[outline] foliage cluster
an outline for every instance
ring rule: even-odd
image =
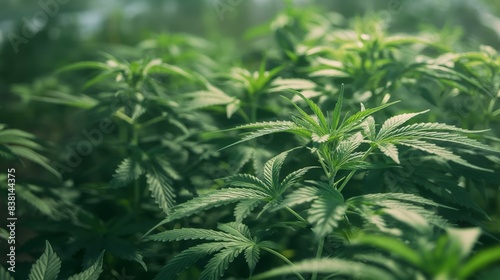
[[[32,265],[27,263],[20,279],[92,279],[117,277],[126,265],[128,274],[144,279],[219,279],[223,277],[266,279],[292,274],[299,279],[491,279],[500,276],[500,190],[499,126],[500,122],[500,53],[488,46],[460,53],[448,33],[389,34],[376,18],[366,16],[347,21],[336,14],[323,14],[290,6],[271,23],[254,29],[250,34],[262,36],[261,45],[248,57],[236,60],[201,38],[183,34],[161,34],[134,47],[119,49],[97,61],[78,62],[59,69],[57,76],[12,89],[26,102],[40,102],[52,108],[70,107],[82,123],[71,124],[73,131],[83,130],[66,143],[61,135],[46,139],[58,143],[50,148],[31,134],[2,125],[0,129],[0,157],[16,165],[33,163],[50,172],[17,183],[22,228],[33,236],[18,249],[27,253],[46,245],[45,253]],[[115,129],[107,133],[98,130],[103,120],[110,120]],[[0,172],[0,189],[8,189],[6,174]],[[12,277],[1,267],[0,279]],[[2,229],[0,237],[7,238],[9,233]]]

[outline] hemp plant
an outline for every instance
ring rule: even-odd
[[[317,247],[315,259],[322,259],[325,239],[340,230],[352,232],[356,227],[365,227],[363,231],[388,234],[392,239],[405,238],[406,234],[400,228],[405,226],[416,229],[424,228],[422,235],[432,234],[433,228],[444,229],[451,226],[435,211],[439,208],[450,208],[415,194],[395,193],[380,193],[361,195],[345,199],[343,193],[356,172],[374,168],[391,168],[400,163],[400,146],[420,150],[443,160],[452,162],[471,168],[487,171],[489,170],[469,163],[444,144],[452,144],[493,153],[499,151],[466,136],[483,131],[472,131],[440,123],[406,123],[424,112],[399,114],[386,120],[378,129],[373,114],[398,102],[387,103],[374,108],[365,108],[361,103],[361,110],[351,115],[342,115],[343,89],[333,110],[325,114],[316,103],[296,92],[314,114],[311,115],[290,100],[298,113],[288,121],[259,122],[238,126],[234,130],[252,130],[231,146],[273,133],[290,133],[307,140],[306,146],[317,159],[326,179],[300,181],[313,166],[298,169],[281,179],[280,172],[290,151],[286,151],[266,162],[261,177],[248,174],[239,174],[223,179],[225,187],[199,196],[169,209],[166,217],[156,228],[170,222],[199,213],[208,209],[236,202],[234,210],[235,221],[239,223],[250,216],[257,221],[262,220],[263,213],[274,215],[283,210],[290,213],[296,221],[292,226],[310,228],[316,237]],[[209,261],[200,279],[219,279],[227,265],[213,274],[215,261]],[[196,229],[184,229],[182,239],[200,238],[212,240],[208,231],[199,236]],[[215,252],[193,247],[181,253],[184,258]],[[301,270],[292,265],[292,272],[312,272],[312,279],[317,279],[317,272],[323,271],[321,263],[311,263],[319,270],[309,269]],[[178,240],[166,231],[146,238],[160,241]],[[378,150],[392,162],[375,162],[368,160],[374,155]],[[180,257],[176,257],[165,267],[165,271],[177,270],[178,261]],[[246,247],[233,243],[225,246],[240,253]],[[306,203],[305,217],[293,209]],[[339,269],[338,273],[358,273],[359,270]],[[232,261],[237,254],[227,254],[228,262]],[[252,271],[256,261],[247,259]],[[172,279],[176,275],[171,274],[166,278],[157,279]],[[258,208],[258,215],[251,215]],[[333,273],[333,268],[327,271]]]

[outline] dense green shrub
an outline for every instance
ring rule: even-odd
[[[48,109],[75,108],[59,124],[67,127],[73,139],[58,134],[45,139],[57,144],[41,143],[31,134],[1,125],[0,130],[0,156],[14,165],[36,163],[31,169],[43,168],[50,172],[37,178],[18,179],[17,190],[22,226],[33,235],[19,250],[32,253],[47,243],[45,253],[33,264],[20,264],[19,279],[66,279],[79,271],[85,271],[68,279],[97,279],[102,270],[102,280],[127,274],[143,279],[217,279],[223,277],[262,279],[292,274],[299,279],[467,279],[500,276],[499,184],[500,56],[493,47],[483,46],[463,53],[456,50],[459,41],[446,40],[446,30],[439,34],[389,34],[376,17],[368,16],[347,20],[335,14],[328,15],[290,6],[273,21],[250,33],[263,33],[263,45],[248,58],[233,57],[201,38],[183,34],[163,34],[148,40],[127,51],[105,54],[97,61],[76,62],[58,70],[54,77],[11,88],[29,104],[44,104]],[[0,184],[3,191],[9,189],[8,176],[2,170]],[[12,279],[3,267],[0,278]],[[1,238],[8,239],[9,233],[2,229]]]

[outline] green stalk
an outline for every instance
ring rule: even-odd
[[[279,258],[291,266],[295,266],[290,260],[278,252],[274,250],[269,248],[263,247],[262,250],[264,250],[270,253],[271,253]],[[302,280],[305,280],[303,276],[299,273],[298,272],[294,272],[295,276],[296,274],[298,278]]]
[[[321,154],[318,149],[318,151],[316,151],[318,158],[319,161],[325,174],[328,178],[330,177],[330,173],[326,165],[325,164],[325,163],[322,156],[321,155]]]
[[[122,112],[118,111],[113,114],[120,119],[121,119],[128,123],[129,124],[133,125],[134,122],[133,119],[132,119]]]
[[[323,251],[324,244],[325,238],[321,238],[319,242],[315,257],[316,259],[320,259],[322,255]],[[317,278],[317,272],[313,272],[311,279],[312,280],[316,280]]]
[[[257,106],[256,101],[253,97],[251,100],[250,108],[251,106],[251,113],[250,117],[251,123],[252,123],[256,122],[257,116],[256,117],[257,110]]]
[[[335,182],[335,177],[337,172],[330,156],[330,154],[328,150],[328,146],[324,145],[321,148],[321,152],[317,152],[319,160],[328,179],[331,186],[333,186]],[[325,165],[325,160],[323,159],[327,159],[326,160],[327,165]]]
[[[156,123],[165,120],[169,116],[163,115],[155,118],[153,118],[143,123],[138,125],[138,129],[139,128],[141,129]]]
[[[287,209],[290,213],[296,217],[302,222],[306,224],[307,224],[307,221],[301,216],[292,209],[290,207],[286,206],[285,209]]]
[[[339,188],[338,190],[340,193],[352,177],[356,172],[358,170],[352,170],[344,180],[342,184]],[[365,160],[370,153],[375,149],[375,146],[371,146],[365,153],[363,156],[361,160]]]
[[[238,111],[242,117],[245,121],[247,123],[251,123],[250,119],[248,115],[244,110],[240,108]]]

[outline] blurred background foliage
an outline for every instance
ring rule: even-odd
[[[54,16],[49,16],[46,23],[38,22],[35,15],[44,9],[39,3],[52,1],[6,0],[0,2],[0,90],[2,105],[0,116],[14,126],[26,128],[41,135],[53,130],[47,139],[55,140],[60,130],[52,127],[51,114],[47,115],[43,104],[35,108],[11,93],[14,84],[33,83],[42,77],[51,77],[54,70],[72,62],[96,59],[104,52],[138,55],[131,47],[147,39],[153,39],[159,34],[170,34],[187,33],[205,38],[211,50],[217,50],[217,62],[223,60],[235,62],[234,58],[239,57],[241,62],[253,61],[259,63],[255,55],[270,34],[257,27],[270,22],[285,5],[283,1],[243,0],[222,1],[208,0],[162,0],[136,1],[132,0],[98,1],[61,1]],[[500,2],[489,0],[476,1],[472,0],[421,1],[391,0],[361,1],[321,0],[298,0],[293,3],[313,10],[335,12],[332,17],[351,18],[362,15],[377,16],[385,21],[388,33],[399,32],[415,34],[421,31],[438,34],[440,42],[447,44],[455,51],[477,49],[480,44],[488,45],[496,49],[500,49],[500,20],[497,16],[500,9]],[[24,43],[13,46],[13,34],[21,36],[27,22],[36,23],[37,34]],[[57,82],[51,79],[35,82],[36,86],[40,88],[59,86]],[[40,121],[36,124],[26,121],[36,117]],[[53,112],[55,120],[65,113]]]
[[[448,0],[442,1],[376,0],[372,1],[316,0],[276,1],[254,0],[168,0],[61,1],[53,15],[42,22],[34,16],[44,9],[37,0],[1,0],[0,5],[0,123],[32,133],[50,148],[46,155],[51,158],[61,157],[61,148],[81,140],[81,131],[92,126],[92,119],[82,118],[84,110],[38,102],[34,97],[50,91],[75,92],[87,90],[81,87],[94,72],[72,73],[56,76],[53,72],[66,65],[80,61],[102,60],[103,54],[110,53],[121,59],[130,60],[160,56],[165,62],[197,72],[230,89],[240,86],[229,78],[213,76],[214,72],[226,72],[233,67],[244,67],[255,70],[268,55],[268,67],[277,67],[284,61],[298,67],[299,72],[287,71],[283,74],[292,77],[303,75],[300,71],[308,67],[307,62],[277,52],[275,43],[285,50],[287,42],[270,27],[270,23],[286,26],[295,24],[275,17],[293,2],[297,20],[322,22],[320,18],[306,17],[316,12],[340,26],[383,38],[387,34],[402,33],[421,36],[437,44],[439,48],[422,50],[430,56],[451,52],[479,51],[485,45],[495,51],[500,49],[500,2],[493,0]],[[126,247],[132,244],[123,241],[131,233],[139,233],[152,226],[157,220],[145,220],[124,232],[119,227],[136,220],[126,192],[120,195],[102,190],[121,159],[112,158],[118,148],[112,140],[99,148],[100,153],[94,153],[59,186],[52,175],[34,164],[26,163],[26,174],[21,175],[28,182],[33,184],[29,189],[34,193],[38,193],[60,211],[54,214],[48,210],[45,214],[54,220],[77,220],[84,223],[68,228],[58,228],[51,222],[52,240],[65,240],[53,246],[63,251],[61,258],[67,261],[67,270],[80,265],[80,260],[71,260],[71,256],[82,253],[77,250],[95,234],[88,228],[98,228],[107,233],[113,248],[123,247],[124,252],[111,252],[139,262],[141,257],[130,258],[130,250],[143,249],[154,259],[160,249]],[[457,99],[440,99],[423,93],[423,99],[415,99],[413,104],[401,104],[403,109],[424,110],[431,104],[443,109],[443,114],[432,112],[428,120],[447,121],[462,127],[473,129],[493,128],[493,135],[499,137],[498,115],[490,117],[467,110],[482,108],[474,105],[458,112],[466,104],[481,96],[456,95]],[[492,218],[485,226],[500,239],[500,191],[494,181],[498,176],[498,167],[495,176],[484,178],[486,187],[470,190],[477,204]],[[25,252],[43,246],[45,237],[32,238],[46,226],[34,223],[19,238],[32,242],[25,245]],[[201,175],[212,179],[224,176],[231,170],[231,157],[215,166],[205,163],[206,173]],[[379,84],[362,75],[373,74],[372,69],[347,74],[361,78],[350,87],[376,91]],[[14,36],[22,35],[27,22],[37,25],[36,34],[24,43],[13,44]],[[108,257],[107,264],[113,268],[105,277],[116,277],[125,263]],[[330,42],[318,24],[317,34],[308,34],[309,44]],[[273,115],[284,116],[289,112],[272,112],[261,109],[261,120]],[[19,260],[29,266],[36,254],[20,254]],[[199,154],[208,157],[206,151],[214,152],[223,145],[201,147]],[[352,105],[367,99],[363,92],[350,92],[357,97],[350,101]],[[200,224],[210,224],[224,214],[209,213],[210,221],[196,221]],[[184,180],[195,186],[202,185],[203,179],[195,176]],[[158,256],[149,269],[156,272],[164,260]],[[93,206],[87,209],[94,214],[87,213],[71,202],[78,198],[79,205]],[[119,207],[128,209],[127,216],[115,218]],[[142,267],[138,265],[130,270],[131,275],[142,275]],[[382,20],[383,30],[374,29],[373,20]],[[114,201],[116,207],[110,210],[101,201]],[[395,94],[397,98],[412,92],[403,88]],[[65,244],[74,244],[75,251],[61,249]],[[216,126],[208,122],[200,131],[209,130]],[[101,248],[93,243],[91,253],[99,253]],[[185,148],[194,150],[194,143],[184,142]],[[268,158],[274,153],[262,151],[260,157]],[[58,192],[47,192],[53,185],[58,185]],[[9,162],[0,162],[1,169],[11,166]],[[368,180],[380,180],[374,172]],[[290,257],[301,250],[289,250]],[[455,100],[460,100],[460,108],[454,107]],[[215,110],[222,119],[226,113]],[[224,129],[233,126],[231,122],[226,122]],[[383,96],[375,96],[374,100],[381,101]],[[411,50],[402,56],[413,56]],[[155,274],[144,274],[146,280]],[[489,100],[479,100],[482,105]],[[84,260],[89,256],[79,256]],[[326,85],[322,90],[329,91]]]

